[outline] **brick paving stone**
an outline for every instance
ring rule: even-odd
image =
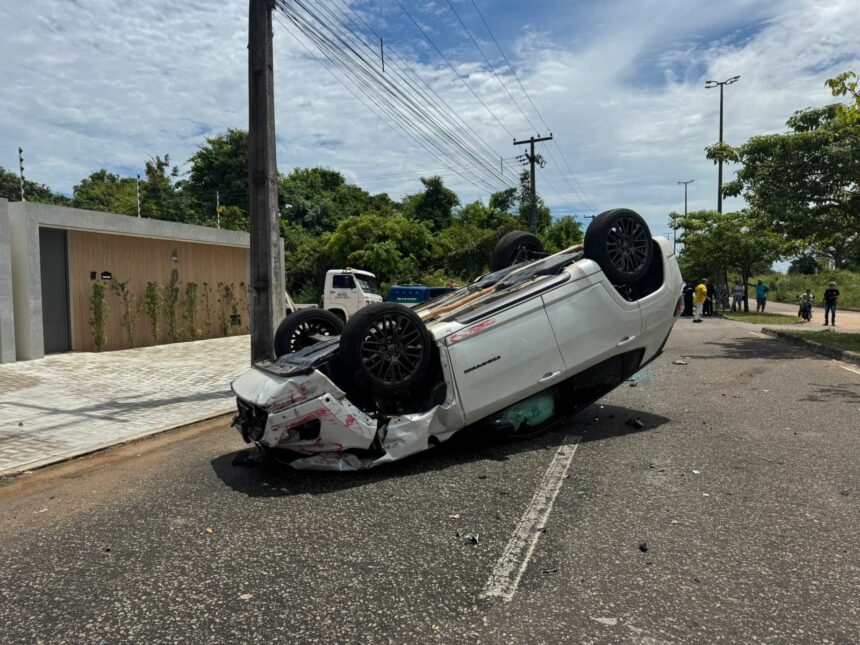
[[[0,365],[0,474],[19,472],[30,466],[57,461],[131,438],[186,424],[231,411],[235,406],[229,383],[248,368],[250,355],[249,336],[239,336],[103,353],[72,353],[52,355],[42,359]]]

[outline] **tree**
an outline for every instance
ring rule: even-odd
[[[840,105],[838,109],[838,115],[841,121],[845,124],[860,123],[860,91],[858,91],[858,75],[852,71],[847,71],[838,75],[832,79],[828,79],[825,83],[831,90],[833,96],[849,96],[853,99],[853,103],[846,105]]]
[[[190,205],[197,213],[197,219],[215,224],[216,192],[223,206],[232,208],[231,215],[232,228],[236,230],[249,230],[248,217],[249,200],[248,181],[248,131],[229,128],[226,133],[206,139],[206,143],[199,148],[189,159],[190,168],[187,177],[180,186]],[[222,215],[222,228],[224,224]]]
[[[141,183],[141,212],[144,217],[171,221],[196,223],[196,219],[191,211],[186,208],[183,197],[177,189],[176,182],[179,175],[178,167],[171,167],[169,154],[162,157],[157,156],[149,159],[145,165],[146,180]]]
[[[678,260],[686,277],[723,276],[732,268],[740,273],[744,286],[748,288],[750,278],[757,270],[764,269],[784,255],[786,247],[782,237],[768,228],[761,226],[761,217],[747,210],[721,214],[715,211],[693,211],[686,216],[673,214],[673,226],[685,232],[678,238],[684,245]],[[745,299],[745,311],[749,310]]]
[[[344,219],[329,238],[326,248],[333,266],[340,268],[348,266],[372,271],[383,282],[419,280],[424,272],[430,269],[435,250],[433,234],[426,224],[399,215],[384,216],[373,213]]]
[[[70,200],[63,195],[52,191],[48,186],[34,182],[25,179],[24,185],[25,191],[25,197],[27,201],[49,204],[62,205],[68,205]],[[0,166],[0,198],[4,198],[10,201],[21,201],[20,182],[19,175]]]
[[[532,197],[531,196],[530,177],[529,172],[523,172],[520,176],[520,184],[518,196],[519,212],[519,226],[524,230],[530,230]],[[551,210],[545,204],[539,194],[535,195],[535,207],[537,211],[537,234],[543,234],[548,230],[552,221]]]
[[[837,268],[842,268],[860,246],[860,120],[844,119],[844,106],[834,105],[797,111],[787,122],[789,132],[782,134],[755,136],[739,147],[718,144],[707,149],[707,158],[742,164],[734,180],[724,185],[724,196],[743,196],[761,219],[761,225],[774,230],[799,247],[812,247],[817,255],[832,259]]]
[[[451,223],[454,207],[460,203],[458,196],[452,191],[444,186],[442,178],[438,176],[420,179],[425,191],[404,198],[404,213],[408,216],[428,224],[431,229],[438,231],[448,227]]]
[[[573,217],[569,215],[554,219],[542,238],[545,247],[548,252],[555,253],[580,243],[583,241],[583,233],[582,224]]]
[[[121,178],[117,175],[102,169],[93,173],[76,185],[73,190],[72,207],[128,215],[137,215],[137,182],[135,178]]]
[[[793,260],[790,264],[788,271],[788,275],[811,275],[818,274],[821,268],[819,262],[811,255],[803,255]]]

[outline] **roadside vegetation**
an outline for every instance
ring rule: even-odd
[[[781,325],[791,325],[801,322],[799,318],[783,314],[769,313],[737,312],[725,311],[720,313],[725,317],[732,320],[754,324]]]
[[[769,298],[774,301],[793,304],[797,302],[798,295],[810,288],[815,298],[815,307],[823,307],[823,294],[829,281],[835,281],[840,292],[840,302],[838,306],[840,310],[849,309],[860,310],[860,273],[843,270],[825,270],[817,274],[785,274],[774,273],[757,276],[766,282],[770,286]]]
[[[860,354],[860,333],[850,333],[823,331],[800,331],[790,330],[785,333],[802,338],[830,347],[845,351],[850,351]]]

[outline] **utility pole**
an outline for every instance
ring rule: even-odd
[[[18,148],[19,156],[19,170],[20,192],[22,202],[26,201],[25,198],[25,194],[24,183],[25,179],[24,174],[24,169],[23,148],[19,146]]]
[[[529,139],[520,141],[514,140],[513,145],[530,145],[530,151],[526,156],[530,164],[530,195],[531,199],[530,208],[529,226],[531,234],[536,234],[537,230],[537,211],[536,192],[535,169],[535,164],[538,163],[543,167],[544,163],[542,158],[535,154],[535,143],[552,140],[553,138],[551,133],[545,137],[530,137]]]
[[[216,190],[216,225],[219,230],[220,228],[220,192]]]
[[[281,282],[275,275],[276,263],[275,258],[280,246],[277,234],[277,173],[275,139],[272,23],[273,0],[249,0],[249,39],[248,52],[249,74],[249,181],[250,203],[250,284],[252,292],[251,331],[251,362],[274,359],[274,335],[276,320],[284,314],[275,306],[283,300],[275,292],[275,287]]]
[[[710,80],[706,82],[705,88],[710,89],[719,86],[720,90],[720,109],[719,132],[719,142],[723,143],[723,121],[724,85],[733,84],[739,80],[740,76],[734,76],[724,81],[716,81]],[[722,159],[718,163],[718,198],[717,207],[718,213],[722,213]]]
[[[137,213],[137,217],[140,218],[141,216],[141,212],[140,189],[140,176],[138,173],[136,183],[136,193]]]
[[[684,220],[686,223],[686,219],[688,212],[688,184],[692,183],[696,180],[687,180],[685,181],[680,181],[676,182],[680,185],[683,184],[684,186]],[[676,254],[677,250],[677,227],[673,225],[673,250]]]

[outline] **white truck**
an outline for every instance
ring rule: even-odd
[[[277,329],[275,336],[275,345],[276,355],[297,351],[318,341],[323,337],[339,335],[346,321],[359,310],[368,305],[382,302],[375,275],[367,271],[348,268],[344,269],[333,269],[326,272],[323,295],[322,308],[315,304],[298,304],[293,301],[289,294],[285,292],[286,306],[286,316]]]

